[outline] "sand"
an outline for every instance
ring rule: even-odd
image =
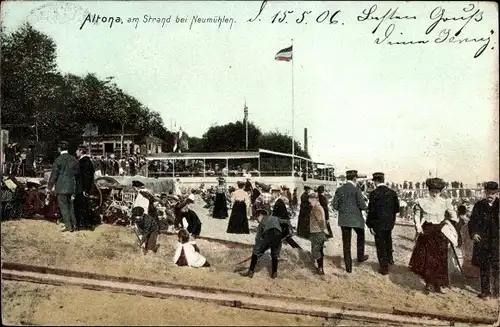
[[[470,281],[455,276],[449,294],[423,294],[423,283],[408,270],[407,266],[413,245],[414,229],[406,227],[395,227],[394,235],[396,263],[388,276],[381,276],[376,272],[378,268],[372,236],[367,232],[366,251],[370,256],[369,262],[354,267],[352,275],[346,273],[341,262],[341,244],[340,229],[333,220],[334,239],[328,242],[326,252],[328,259],[325,263],[325,276],[315,275],[311,264],[308,241],[296,238],[307,251],[299,251],[284,245],[279,271],[279,278],[273,281],[269,277],[270,258],[265,255],[259,263],[253,279],[244,278],[234,272],[235,264],[249,256],[250,250],[231,248],[220,244],[199,240],[198,245],[211,264],[211,268],[198,269],[177,267],[171,262],[176,244],[176,237],[172,235],[159,235],[160,248],[157,254],[141,255],[133,232],[123,227],[102,225],[92,232],[60,233],[59,226],[45,221],[22,220],[2,222],[2,260],[93,272],[204,286],[210,286],[251,292],[290,295],[327,300],[337,300],[359,306],[376,306],[380,308],[410,310],[432,313],[457,314],[462,316],[494,318],[498,316],[498,302],[493,300],[485,301],[477,299],[478,281]],[[197,203],[195,207],[203,223],[202,234],[252,244],[254,235],[229,235],[225,233],[228,220],[216,220],[208,217],[207,210]],[[238,268],[246,270],[248,263]],[[353,255],[355,245],[353,241]]]
[[[328,320],[323,318],[285,314],[225,307],[214,304],[191,300],[173,299],[157,299],[117,293],[91,291],[73,287],[61,287],[10,281],[3,281],[2,286],[2,316],[4,324],[57,325],[99,325],[103,326],[122,325],[176,325],[243,326],[247,325],[278,326],[290,325],[301,326],[326,326],[330,325],[345,326],[361,326],[361,322],[342,320]]]

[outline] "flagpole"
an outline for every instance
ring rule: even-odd
[[[294,167],[295,159],[295,154],[294,133],[294,60],[295,62],[293,44],[293,39],[291,39],[292,45],[292,129],[291,133],[292,139],[292,171],[291,173],[293,178],[294,176],[294,171],[295,165]]]
[[[248,151],[248,109],[246,103],[246,96],[245,98],[244,111],[245,129],[245,139],[246,151]]]

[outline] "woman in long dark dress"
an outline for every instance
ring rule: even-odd
[[[245,183],[243,182],[238,182],[238,189],[232,193],[232,210],[227,229],[227,233],[238,234],[249,234],[249,226],[247,214],[247,210],[250,205],[250,198],[248,194],[244,189]]]
[[[255,204],[257,199],[261,194],[261,192],[258,187],[256,183],[256,186],[253,188],[250,200],[251,202],[251,211],[252,217],[254,217],[257,209],[256,204]]]
[[[309,194],[310,187],[304,185],[304,192],[301,196],[300,204],[300,208],[297,226],[297,236],[304,238],[309,238],[310,228],[310,220],[309,216],[310,212],[310,207],[308,194]]]
[[[448,267],[448,240],[442,232],[443,225],[447,219],[458,223],[456,214],[450,201],[445,199],[441,195],[442,191],[445,187],[445,182],[439,178],[432,178],[425,181],[429,191],[429,197],[418,199],[414,210],[415,214],[414,218],[415,222],[416,231],[418,235],[414,249],[410,260],[409,267],[411,271],[422,278],[426,284],[425,288],[427,292],[433,292],[443,293],[443,287],[449,287],[450,283]]]
[[[220,177],[222,178],[218,178],[219,184],[216,188],[216,194],[215,198],[213,214],[213,218],[220,219],[225,219],[228,217],[227,204],[226,191],[226,187],[224,178]]]

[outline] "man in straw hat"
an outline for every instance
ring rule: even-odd
[[[396,215],[399,211],[399,200],[396,192],[385,185],[385,175],[380,172],[373,174],[373,181],[376,187],[370,194],[366,224],[374,235],[378,259],[380,267],[379,272],[383,275],[387,275],[389,266],[394,264],[393,257],[392,231],[394,227],[396,219]]]
[[[443,293],[442,287],[448,287],[450,283],[448,269],[448,239],[442,231],[447,219],[459,223],[450,199],[445,199],[440,195],[447,184],[440,178],[431,178],[425,181],[430,193],[428,197],[417,200],[414,209],[414,217],[417,236],[416,244],[411,257],[409,265],[410,269],[424,280],[426,284],[425,290],[428,292],[434,291],[439,293]]]
[[[271,250],[272,268],[271,278],[277,278],[278,260],[282,245],[282,224],[289,224],[289,220],[280,219],[274,216],[270,216],[267,207],[261,207],[256,210],[256,219],[258,220],[259,224],[257,228],[257,233],[255,239],[255,244],[253,248],[249,270],[241,275],[252,278],[254,274],[254,272],[258,259],[269,249]]]
[[[76,189],[76,177],[79,172],[79,167],[78,162],[73,156],[68,153],[68,142],[64,141],[60,142],[58,150],[61,154],[54,161],[52,170],[48,184],[48,190],[55,191],[60,209],[63,222],[65,226],[62,232],[73,231],[77,228],[73,202]]]
[[[469,229],[469,234],[474,241],[474,245],[472,263],[476,266],[480,268],[481,290],[479,297],[485,300],[492,296],[495,298],[499,298],[499,201],[498,190],[499,186],[497,182],[491,181],[484,184],[486,198],[477,202],[474,206],[472,212],[468,227]],[[492,282],[490,286],[490,278]]]
[[[346,174],[347,183],[337,189],[332,204],[333,208],[339,212],[338,217],[338,223],[342,231],[343,254],[347,273],[352,273],[351,241],[352,235],[352,230],[354,230],[357,236],[357,260],[359,264],[368,260],[369,256],[365,254],[365,221],[363,217],[362,211],[368,208],[361,190],[355,184],[359,173],[355,170],[348,170]]]

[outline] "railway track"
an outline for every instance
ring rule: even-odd
[[[280,313],[321,317],[331,320],[347,320],[397,326],[449,326],[458,323],[475,325],[496,323],[493,319],[472,319],[465,317],[450,317],[425,314],[394,309],[392,313],[353,308],[337,302],[302,298],[298,297],[251,293],[218,288],[194,286],[124,277],[113,276],[91,273],[8,262],[4,262],[2,266],[2,279],[62,286],[77,286],[91,290],[116,292],[158,298],[180,298],[210,302],[225,306],[244,309],[261,310]]]

